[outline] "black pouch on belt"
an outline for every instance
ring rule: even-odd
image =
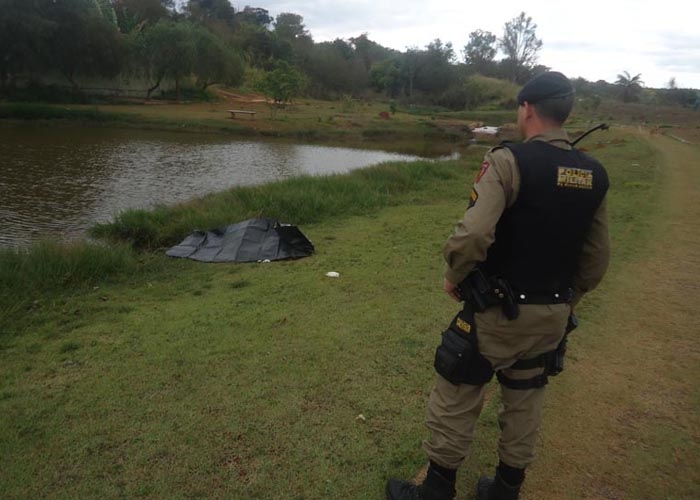
[[[457,385],[462,383],[474,385],[482,385],[490,381],[494,373],[491,363],[479,353],[476,332],[476,326],[472,312],[466,308],[457,314],[448,328],[442,334],[442,341],[436,350],[434,366],[438,374],[453,384]]]

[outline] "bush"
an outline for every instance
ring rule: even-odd
[[[436,101],[437,104],[451,110],[458,111],[464,110],[467,106],[469,98],[469,92],[465,87],[461,86],[457,87],[452,87],[443,93]]]
[[[518,90],[518,86],[510,82],[476,75],[465,80],[464,86],[467,96],[465,105],[467,109],[473,109],[488,104],[494,104],[500,107],[509,107],[515,100]]]

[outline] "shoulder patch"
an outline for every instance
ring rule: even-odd
[[[491,163],[487,160],[486,160],[481,164],[480,169],[476,176],[475,181],[477,184],[486,173],[491,165]]]

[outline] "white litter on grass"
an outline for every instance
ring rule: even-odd
[[[497,135],[499,132],[499,127],[491,126],[483,126],[485,127],[481,127],[475,128],[471,131],[476,134]]]
[[[366,421],[366,417],[362,414],[360,414],[354,419],[357,421],[365,422]]]
[[[259,260],[256,262],[261,263],[270,263],[271,261],[270,259],[266,259],[264,260]]]
[[[327,272],[326,275],[328,277],[337,278],[341,275],[337,272],[336,272],[330,271],[332,272]]]

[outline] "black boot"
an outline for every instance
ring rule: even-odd
[[[387,482],[386,491],[387,500],[453,500],[456,493],[455,488],[455,482],[447,479],[431,467],[428,471],[425,481],[422,484],[418,485],[403,480],[391,479]]]
[[[522,483],[518,483],[517,485],[511,485],[505,482],[497,471],[495,477],[482,477],[478,480],[477,489],[477,500],[518,500],[520,489]]]

